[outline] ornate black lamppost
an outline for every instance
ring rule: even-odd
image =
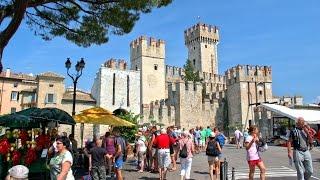
[[[79,78],[82,74],[82,71],[85,66],[85,62],[83,58],[82,57],[80,61],[77,61],[77,64],[75,66],[76,74],[72,74],[72,76],[69,72],[71,65],[70,57],[69,59],[68,57],[65,63],[65,67],[67,68],[67,72],[68,76],[72,79],[74,87],[73,94],[73,99],[72,116],[76,115],[75,114],[75,110],[76,96],[76,90],[77,82]],[[74,134],[75,127],[76,126],[72,125],[72,134]]]

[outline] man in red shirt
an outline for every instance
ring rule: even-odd
[[[171,163],[170,155],[170,151],[169,147],[174,143],[174,139],[169,137],[170,136],[166,133],[166,129],[161,129],[160,135],[155,138],[154,145],[157,147],[158,151],[158,164],[160,180],[162,180],[166,179],[167,168],[168,168]]]

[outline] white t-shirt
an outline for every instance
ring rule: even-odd
[[[236,138],[238,139],[243,136],[243,135],[240,130],[236,130],[234,133]]]
[[[146,147],[145,143],[142,139],[138,139],[137,143],[135,144],[137,144],[139,148],[138,149],[139,152],[146,152],[147,147]]]
[[[248,162],[250,160],[259,160],[260,158],[256,143],[254,143],[256,142],[252,143],[251,147],[247,150],[247,158]],[[250,143],[252,141],[253,137],[254,136],[249,135],[246,139],[245,142]]]

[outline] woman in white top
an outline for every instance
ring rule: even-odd
[[[258,128],[254,126],[251,126],[249,129],[249,136],[246,138],[245,143],[245,147],[247,151],[247,159],[250,171],[249,172],[249,180],[253,180],[254,176],[255,168],[257,165],[260,170],[260,179],[263,180],[265,179],[265,174],[266,168],[260,156],[258,149],[259,135],[258,137],[259,132]]]
[[[70,146],[70,140],[65,136],[61,136],[63,137],[58,137],[56,140],[56,145],[58,152],[50,161],[49,165],[50,167],[50,176],[51,180],[73,180],[75,179],[72,173],[72,171],[71,167],[73,163],[73,159],[72,155],[68,149]]]

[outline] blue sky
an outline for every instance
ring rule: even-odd
[[[218,26],[220,30],[220,42],[218,51],[219,63],[219,73],[223,75],[225,70],[239,64],[267,65],[272,66],[273,76],[273,94],[277,96],[292,95],[303,95],[306,103],[314,102],[320,94],[319,72],[320,62],[320,36],[319,32],[320,26],[320,1],[316,0],[303,1],[299,0],[260,0],[256,1],[242,0],[230,0],[226,1],[220,0],[176,0],[167,7],[153,10],[152,13],[142,15],[131,33],[123,36],[111,36],[108,43],[100,46],[92,46],[88,48],[81,48],[61,38],[56,38],[51,41],[44,41],[39,37],[35,36],[25,25],[21,26],[5,50],[3,60],[4,68],[10,68],[15,72],[32,73],[36,74],[47,71],[52,71],[66,76],[66,71],[64,63],[68,56],[74,63],[82,57],[86,59],[86,66],[78,84],[79,88],[89,91],[92,85],[95,74],[102,63],[106,60],[112,58],[129,60],[129,43],[141,35],[145,35],[166,40],[166,64],[178,66],[183,66],[187,57],[187,50],[184,44],[183,31],[198,22],[198,15],[201,22]],[[71,86],[71,79],[66,77],[66,87]]]

